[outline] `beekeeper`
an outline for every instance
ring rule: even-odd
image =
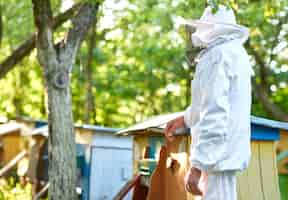
[[[233,11],[225,6],[220,6],[215,14],[210,7],[206,8],[200,20],[193,20],[187,21],[184,23],[197,29],[191,36],[193,46],[203,48],[197,57],[197,62],[194,79],[191,84],[192,90],[192,103],[186,110],[183,116],[169,122],[166,127],[165,134],[169,140],[173,140],[173,132],[177,129],[185,126],[190,128],[192,139],[190,157],[192,167],[187,174],[185,180],[185,184],[186,190],[204,200],[237,200],[236,181],[236,172],[247,168],[250,158],[250,118],[251,96],[251,75],[252,71],[248,56],[242,44],[248,39],[249,32],[247,28],[237,24]]]

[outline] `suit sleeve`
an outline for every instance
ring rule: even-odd
[[[227,149],[228,131],[227,133],[230,107],[228,95],[230,86],[230,76],[226,69],[229,67],[225,61],[224,63],[223,57],[218,55],[208,60],[203,73],[200,78],[201,90],[201,106],[200,110],[199,133],[199,137],[191,152],[191,157],[190,157],[192,166],[206,172],[219,171],[217,165],[220,160],[224,159],[227,154]]]
[[[192,105],[188,106],[184,112],[184,122],[186,127],[190,127],[192,120]]]

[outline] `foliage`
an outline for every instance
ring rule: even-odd
[[[184,110],[189,103],[190,89],[189,81],[193,78],[193,68],[189,68],[185,60],[185,42],[178,32],[177,19],[181,16],[185,18],[199,18],[206,5],[205,1],[187,0],[107,0],[102,3],[101,13],[98,17],[96,47],[93,51],[94,58],[92,62],[93,91],[96,114],[96,118],[92,120],[99,125],[122,127],[129,125],[153,115]],[[238,22],[250,28],[250,45],[247,49],[251,56],[251,60],[254,64],[255,80],[260,82],[260,65],[256,61],[251,48],[255,49],[264,63],[268,66],[267,85],[270,99],[288,113],[288,102],[285,100],[288,94],[287,78],[288,79],[287,37],[288,26],[286,18],[288,11],[286,0],[261,1],[236,0],[214,0],[209,2],[216,5],[220,3],[231,6],[237,14]],[[22,115],[38,118],[46,119],[45,107],[46,97],[42,75],[42,70],[36,62],[35,51],[29,57],[25,59],[10,73],[0,81],[0,115],[11,117]],[[31,3],[29,0],[12,0],[9,4],[3,3],[3,22],[4,34],[2,39],[0,61],[10,54],[22,41],[35,30],[33,23]],[[83,123],[85,112],[86,90],[84,89],[87,82],[84,67],[86,62],[89,45],[88,39],[83,43],[73,68],[72,79],[73,106],[74,118],[77,123]],[[265,109],[257,98],[253,98],[252,114],[273,118]],[[53,12],[57,14],[63,11],[63,1],[52,0]],[[54,37],[57,42],[69,26],[69,22],[55,32]]]
[[[9,179],[1,179],[0,182],[0,200],[31,200],[31,193],[32,189],[30,184],[24,185],[24,186],[17,182],[15,178],[11,177],[7,178]]]

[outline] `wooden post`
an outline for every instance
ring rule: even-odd
[[[40,193],[37,193],[33,199],[34,200],[39,200],[44,194],[48,189],[49,187],[49,183],[48,183],[38,192]]]
[[[122,200],[135,185],[140,181],[141,177],[141,175],[139,175],[135,176],[131,181],[130,179],[121,189],[113,199],[114,200]]]
[[[23,158],[27,155],[27,151],[25,150],[24,150],[21,152],[16,156],[2,168],[0,170],[0,177],[2,177],[9,171]]]

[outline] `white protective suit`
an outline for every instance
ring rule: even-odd
[[[192,104],[185,111],[184,118],[186,126],[190,127],[192,138],[190,157],[192,166],[204,171],[208,174],[208,191],[205,200],[232,200],[236,199],[236,180],[235,171],[247,169],[250,158],[250,118],[251,96],[251,79],[252,69],[249,62],[249,58],[243,46],[249,35],[247,28],[237,25],[233,11],[221,5],[219,9],[214,15],[210,7],[206,8],[200,20],[192,21],[188,21],[187,24],[196,27],[196,32],[192,34],[192,41],[194,46],[200,46],[204,48],[198,57],[198,61],[194,78],[192,82]],[[219,193],[224,193],[222,197],[219,197]]]

